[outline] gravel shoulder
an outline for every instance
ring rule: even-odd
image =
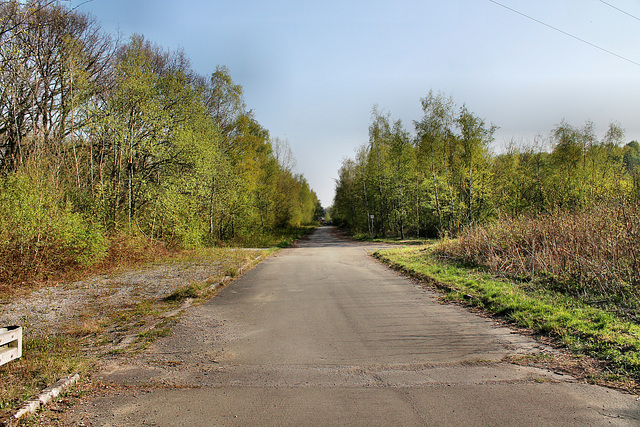
[[[0,325],[18,325],[24,328],[23,358],[0,367],[0,375],[3,379],[0,389],[0,422],[16,409],[17,405],[60,378],[81,371],[82,376],[80,388],[86,392],[93,373],[101,369],[104,365],[128,358],[144,349],[159,337],[170,335],[182,311],[189,306],[205,301],[236,277],[253,267],[273,252],[260,249],[211,249],[116,274],[91,277],[78,281],[40,288],[29,293],[0,300]]]

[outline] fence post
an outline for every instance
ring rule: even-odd
[[[7,327],[0,327],[0,366],[5,364],[22,356],[22,327],[16,326],[9,326]]]

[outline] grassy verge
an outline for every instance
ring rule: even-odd
[[[355,240],[371,242],[378,243],[382,243],[404,245],[424,245],[428,244],[433,243],[434,239],[416,238],[411,238],[389,237],[385,238],[379,237],[371,238],[366,234],[356,234],[351,237]]]
[[[530,280],[538,287],[550,288],[560,293],[573,296],[589,304],[598,306],[636,323],[640,321],[640,231],[640,205],[624,200],[615,200],[582,211],[572,212],[556,211],[534,217],[504,218],[496,222],[470,227],[462,231],[458,238],[438,246],[439,255],[469,264],[481,266],[497,275],[513,278]]]
[[[101,359],[119,357],[141,351],[156,339],[170,335],[172,326],[177,322],[178,309],[185,307],[185,299],[190,299],[189,304],[197,304],[210,299],[218,288],[213,285],[221,282],[228,283],[230,279],[253,267],[276,250],[245,250],[234,248],[211,248],[180,253],[169,258],[165,254],[151,263],[159,265],[170,264],[205,266],[215,273],[204,281],[185,284],[164,297],[152,299],[133,296],[127,301],[115,306],[103,306],[101,301],[96,301],[79,312],[73,313],[64,326],[58,329],[33,325],[22,325],[25,329],[25,339],[23,343],[23,357],[0,367],[0,423],[23,401],[30,398],[47,386],[61,378],[77,372],[83,376],[95,370]],[[144,286],[154,287],[158,284],[151,281]],[[112,274],[113,279],[117,282],[119,274]],[[77,289],[82,289],[84,285],[80,281]],[[12,298],[19,298],[23,295],[12,295]]]
[[[375,252],[374,256],[394,268],[428,283],[444,291],[446,300],[467,302],[500,316],[513,324],[553,338],[578,355],[587,355],[604,363],[606,373],[602,374],[608,380],[632,383],[635,389],[640,379],[640,326],[602,309],[591,307],[570,296],[532,286],[526,282],[517,282],[496,278],[481,269],[474,269],[442,260],[433,253],[433,246],[383,250]]]
[[[92,365],[94,361],[82,355],[81,342],[77,337],[62,335],[32,337],[23,343],[23,357],[0,367],[0,417],[0,424],[5,416],[21,402],[28,399],[48,385],[74,372],[85,373]]]
[[[248,248],[273,248],[271,247],[284,248],[289,246],[296,240],[313,231],[317,226],[312,225],[310,226],[290,227],[269,233],[258,234],[249,238],[237,239],[229,243],[233,246],[238,246]]]
[[[288,229],[287,234],[281,235],[279,240],[275,246],[279,248],[285,248],[289,247],[297,240],[309,234],[315,230],[316,226],[310,226],[306,227],[302,227],[292,228]]]

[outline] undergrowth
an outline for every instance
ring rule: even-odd
[[[639,325],[600,308],[589,306],[577,298],[551,290],[533,286],[524,280],[520,282],[497,278],[486,271],[446,261],[433,252],[433,247],[416,247],[376,251],[374,256],[395,268],[445,290],[446,299],[470,303],[500,316],[518,326],[531,329],[541,334],[553,337],[578,354],[588,355],[605,362],[616,375],[631,378],[636,381],[640,381],[640,329]]]
[[[617,310],[619,314],[637,321],[640,308],[640,206],[636,203],[617,201],[582,212],[571,213],[559,212],[535,218],[505,219],[496,223],[471,228],[462,233],[459,239],[449,241],[439,246],[437,252],[440,256],[474,266],[481,266],[496,274],[533,282],[536,287],[550,289],[579,298],[584,301]]]
[[[203,282],[185,284],[166,297],[158,299],[134,299],[113,307],[106,309],[98,301],[69,318],[62,330],[54,329],[43,331],[41,335],[36,332],[37,328],[22,324],[24,330],[23,357],[0,367],[0,422],[22,402],[61,378],[77,372],[82,375],[91,371],[100,358],[124,355],[143,350],[150,343],[157,339],[171,334],[171,328],[177,320],[174,314],[167,318],[168,314],[174,312],[186,298],[193,298],[197,304],[214,296],[213,285],[227,276],[237,276],[271,254],[273,250],[254,251],[231,248],[208,248],[171,254],[163,251],[156,251],[154,256],[147,254],[135,255],[139,249],[148,247],[144,241],[133,241],[124,238],[118,241],[119,250],[110,255],[111,263],[120,260],[126,265],[141,264],[146,258],[158,263],[205,264],[218,273]],[[118,345],[125,336],[135,335],[134,343],[124,347]],[[6,298],[16,298],[20,295],[15,294]],[[79,290],[84,286],[79,281]],[[128,253],[131,259],[125,260]]]
[[[60,272],[88,268],[102,261],[106,257],[108,245],[103,232],[84,215],[74,212],[71,205],[61,202],[53,184],[43,180],[16,174],[0,179],[0,285],[8,283],[17,284],[33,281],[50,279]]]

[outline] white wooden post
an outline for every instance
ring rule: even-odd
[[[5,364],[22,356],[22,327],[16,326],[9,326],[7,327],[0,327],[0,366]]]

